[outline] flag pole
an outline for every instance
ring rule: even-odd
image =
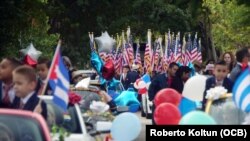
[[[44,95],[46,90],[46,88],[48,85],[49,79],[52,72],[52,69],[54,68],[50,67],[48,74],[45,81],[45,84],[42,90],[41,95]],[[56,54],[60,51],[61,43],[62,43],[61,39],[59,39],[56,49],[56,50],[53,57],[52,62],[50,66],[53,66],[55,62],[56,58]],[[41,99],[40,98],[39,105],[41,103]]]

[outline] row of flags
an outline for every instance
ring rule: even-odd
[[[158,38],[154,44],[154,48],[152,49],[150,34],[149,32],[148,37],[148,41],[145,52],[144,59],[146,58],[148,60],[144,60],[144,66],[148,67],[149,70],[153,65],[155,70],[158,69],[163,69],[164,71],[164,66],[172,61],[180,62],[184,65],[195,60],[202,61],[201,52],[200,39],[199,42],[196,34],[193,42],[189,33],[187,43],[184,37],[181,45],[180,39],[180,35],[179,33],[175,36],[169,32],[165,37],[165,48],[163,54],[162,39]],[[47,84],[49,84],[52,89],[53,93],[53,102],[63,109],[65,111],[67,111],[69,101],[69,97],[70,83],[68,70],[64,64],[60,50],[61,45],[61,41],[59,41],[54,54],[52,62],[47,79]],[[248,113],[250,112],[250,67],[243,72],[237,80],[234,86],[233,91],[233,98],[238,108]],[[138,41],[137,46],[134,58],[134,60],[130,59],[133,57],[124,58],[127,56],[131,56],[130,51],[126,48],[132,48],[132,42],[127,42],[123,44],[124,48],[119,47],[114,51],[112,51],[113,55],[115,52],[115,55],[108,56],[113,59],[115,63],[116,70],[119,70],[122,64],[129,64],[134,63],[139,64],[142,68],[141,58],[139,50],[140,46]],[[91,50],[95,52],[95,46],[93,34],[90,34],[90,42]],[[122,44],[122,42],[118,40],[118,46]],[[134,62],[129,62],[132,60]]]
[[[165,72],[168,66],[172,62],[176,62],[183,65],[189,65],[187,64],[196,60],[202,63],[202,59],[201,42],[198,38],[196,33],[192,41],[191,34],[187,36],[183,35],[183,39],[181,39],[180,33],[174,34],[169,31],[165,34],[164,39],[164,46],[163,43],[163,38],[159,37],[152,43],[152,34],[150,29],[148,30],[147,37],[147,41],[144,54],[143,61],[142,60],[139,41],[135,41],[136,45],[136,49],[134,51],[132,37],[130,34],[130,28],[127,29],[127,38],[125,38],[125,34],[123,31],[121,38],[117,37],[117,43],[115,47],[111,51],[107,52],[99,52],[99,55],[105,63],[108,59],[112,59],[115,66],[116,73],[121,75],[122,71],[122,66],[128,65],[131,69],[133,64],[139,65],[140,72],[145,73],[154,71],[159,72]],[[94,40],[92,40],[93,45]]]
[[[136,49],[134,53],[132,37],[130,34],[130,28],[128,28],[127,33],[127,37],[125,40],[125,35],[123,31],[122,36],[117,42],[117,47],[112,49],[110,52],[100,52],[99,54],[105,63],[108,59],[112,59],[117,73],[120,74],[122,73],[122,66],[127,65],[131,67],[134,64],[138,64],[141,72],[146,71],[146,72],[155,71],[164,71],[169,63],[174,62],[178,62],[184,65],[195,60],[202,62],[201,50],[200,39],[198,42],[197,34],[192,42],[190,34],[186,43],[184,36],[182,44],[181,43],[180,32],[175,36],[169,32],[165,36],[165,43],[164,54],[163,51],[162,39],[160,36],[152,45],[151,38],[152,35],[150,29],[148,32],[148,37],[145,51],[144,56],[144,64],[142,64],[139,41],[136,42]],[[52,89],[53,93],[53,101],[60,107],[66,111],[69,102],[68,95],[70,87],[69,75],[68,71],[63,62],[61,53],[60,52],[61,41],[59,41],[52,62],[48,77],[47,79]],[[96,50],[93,34],[89,34],[90,40],[91,52]]]

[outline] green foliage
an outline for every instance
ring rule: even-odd
[[[50,27],[48,24],[48,16],[46,15],[45,8],[46,1],[40,0],[2,0],[0,7],[1,17],[0,15],[1,20],[0,27],[1,25],[0,32],[1,37],[0,42],[0,57],[7,56],[12,56],[19,57],[19,50],[28,46],[28,44],[32,42],[37,49],[43,52],[44,56],[52,57],[54,49],[53,46],[55,46],[59,36],[58,34],[50,35],[46,32]]]
[[[58,141],[63,141],[66,139],[64,138],[70,135],[70,133],[68,132],[62,127],[55,125],[53,125],[51,130],[52,132],[52,136],[56,138],[57,137],[58,137]]]
[[[86,67],[90,62],[90,52],[88,32],[94,32],[95,37],[99,36],[106,30],[112,36],[119,34],[129,26],[133,37],[139,38],[141,42],[146,42],[147,29],[151,29],[153,34],[162,35],[170,29],[173,32],[191,32],[198,31],[199,35],[202,39],[202,44],[205,56],[204,58],[208,58],[212,56],[211,49],[214,43],[215,47],[221,51],[233,49],[237,46],[249,45],[249,32],[250,28],[249,8],[250,5],[248,0],[205,0],[201,1],[193,0],[125,0],[121,1],[115,0],[0,0],[0,20],[0,57],[7,56],[19,56],[18,50],[25,48],[31,41],[37,49],[43,52],[44,56],[52,57],[57,41],[59,37],[63,39],[63,43],[62,48],[63,54],[70,57],[74,65],[81,69]]]
[[[229,0],[225,1],[219,0],[204,0],[203,5],[205,7],[209,9],[209,17],[211,21],[212,25],[212,34],[214,41],[215,47],[223,51],[229,50],[233,50],[240,46],[243,46],[250,45],[250,39],[249,41],[250,35],[250,26],[249,22],[245,22],[250,18],[249,16],[250,12],[249,9],[250,8],[245,5],[238,5],[236,0]]]
[[[193,27],[193,20],[189,11],[182,5],[186,5],[189,1],[185,1],[177,4],[175,2],[166,0],[125,0],[121,1],[113,0],[77,0],[73,1],[63,0],[49,0],[47,5],[51,28],[49,33],[59,33],[64,40],[63,53],[71,58],[74,65],[76,65],[80,68],[85,67],[86,63],[89,63],[90,52],[88,32],[94,32],[95,37],[100,36],[103,31],[107,30],[109,34],[114,36],[118,33],[121,34],[122,30],[126,30],[129,25],[131,28],[132,36],[140,38],[142,42],[146,42],[147,30],[150,28],[152,32],[163,34],[170,29],[175,32],[179,31],[181,32],[192,31]]]

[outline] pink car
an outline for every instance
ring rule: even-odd
[[[51,141],[50,133],[46,122],[43,117],[39,114],[33,112],[21,110],[7,109],[0,109],[0,140],[9,141]]]

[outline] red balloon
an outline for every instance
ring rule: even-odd
[[[154,112],[154,119],[156,124],[159,125],[178,125],[181,118],[181,114],[177,106],[174,105],[170,103],[163,103],[161,104],[157,107],[156,108]]]
[[[112,60],[110,60],[112,59],[108,60],[105,64],[102,69],[102,74],[103,78],[107,79],[105,80],[110,80],[114,77],[115,73],[115,70],[114,65]]]
[[[156,95],[154,99],[154,103],[156,107],[162,103],[166,102],[171,103],[177,106],[178,106],[181,100],[181,96],[182,97],[180,93],[177,91],[173,89],[169,88],[165,88],[165,89],[160,90]]]

